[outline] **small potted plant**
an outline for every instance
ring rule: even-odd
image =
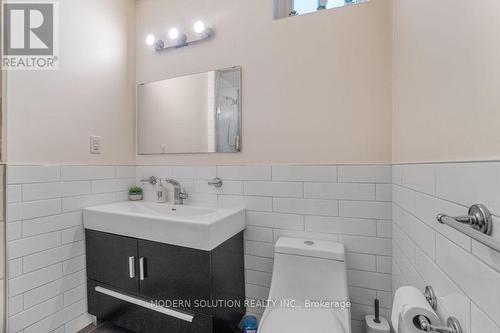
[[[143,191],[141,187],[137,186],[133,186],[129,188],[129,200],[132,201],[139,201],[143,199]]]

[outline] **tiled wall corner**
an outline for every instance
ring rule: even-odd
[[[8,201],[7,218],[9,285],[9,332],[73,332],[89,323],[90,319],[86,312],[84,238],[81,209],[88,206],[116,201],[125,200],[127,187],[139,180],[153,175],[178,179],[191,197],[185,204],[218,207],[241,205],[247,208],[247,228],[245,235],[246,292],[248,297],[254,299],[267,299],[272,274],[274,242],[281,236],[304,237],[341,241],[346,245],[349,287],[353,304],[352,313],[354,333],[363,332],[363,316],[374,311],[372,305],[375,296],[381,300],[383,315],[388,316],[391,306],[391,236],[392,213],[391,204],[391,165],[359,166],[131,166],[9,166],[8,171]],[[225,180],[222,189],[215,189],[207,185],[207,181],[217,176]],[[145,200],[154,201],[155,195],[151,186],[145,185]],[[258,315],[261,309],[253,309]]]
[[[126,200],[128,187],[135,184],[136,166],[9,166],[7,170],[7,238],[8,276],[8,332],[41,333],[55,332],[74,333],[90,323],[91,319],[87,312],[84,234],[81,209],[93,205]]]
[[[466,333],[500,333],[500,298],[491,296],[500,295],[500,255],[472,240],[467,236],[435,221],[436,214],[442,212],[452,215],[463,215],[470,205],[477,202],[486,204],[494,214],[495,228],[494,237],[500,240],[500,163],[475,163],[355,166],[136,166],[10,166],[7,170],[7,231],[9,332],[75,332],[91,321],[86,312],[84,239],[81,209],[90,205],[125,200],[127,188],[138,180],[152,175],[178,179],[190,195],[187,204],[215,207],[242,205],[247,208],[247,229],[245,233],[245,260],[247,297],[254,299],[265,299],[268,295],[273,264],[273,245],[280,236],[317,238],[344,242],[347,252],[348,280],[352,302],[353,333],[363,332],[363,314],[373,312],[372,303],[375,296],[381,300],[383,316],[390,317],[392,291],[403,285],[412,284],[421,289],[427,284],[433,285],[439,297],[439,314],[444,320],[449,314],[458,317]],[[217,190],[207,185],[207,180],[217,176],[224,180],[224,186]],[[145,186],[145,199],[154,201],[154,193],[151,187]]]
[[[433,285],[438,297],[438,313],[444,321],[450,314],[458,318],[465,333],[500,333],[500,254],[478,243],[467,236],[451,228],[436,221],[436,215],[441,212],[450,215],[466,215],[469,206],[475,203],[482,203],[488,206],[494,216],[494,237],[500,241],[500,163],[493,162],[483,163],[462,163],[393,165],[393,291],[403,285],[414,285],[423,291],[424,285]]]
[[[185,204],[219,207],[242,205],[247,208],[247,227],[245,234],[246,293],[249,299],[267,299],[272,275],[274,244],[280,236],[300,237],[340,241],[345,244],[347,252],[348,280],[352,302],[353,333],[364,332],[364,315],[373,312],[373,301],[376,296],[381,300],[382,314],[388,318],[392,304],[391,267],[392,208],[391,165],[345,166],[326,165],[310,166],[216,166],[205,167],[159,166],[137,166],[137,179],[153,176],[171,177],[180,181],[190,196]],[[207,185],[207,180],[217,176],[224,180],[224,186],[217,190]],[[155,200],[155,195],[150,186],[146,186],[145,196],[147,200]],[[261,309],[250,309],[253,313],[260,314]]]

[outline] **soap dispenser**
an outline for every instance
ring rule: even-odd
[[[159,179],[156,185],[157,202],[159,203],[163,203],[167,201],[167,192],[162,179]]]

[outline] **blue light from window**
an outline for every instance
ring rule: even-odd
[[[313,12],[317,11],[319,4],[319,0],[293,0],[293,9],[299,14],[304,14]],[[351,1],[341,0],[329,0],[327,6],[328,9],[333,8],[345,6],[346,4],[360,2],[355,0]]]
[[[329,0],[327,6],[327,8],[334,8],[344,6],[346,4],[345,0]]]
[[[317,10],[318,6],[318,0],[293,0],[294,10],[300,14],[303,14],[313,12]]]

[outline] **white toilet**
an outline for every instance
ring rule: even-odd
[[[351,333],[350,320],[350,308],[344,306],[349,299],[347,283],[345,260],[345,253],[343,244],[334,242],[286,238],[280,238],[275,245],[274,265],[269,300],[276,301],[276,307],[269,306],[265,311],[260,322],[258,333],[302,333],[306,332],[323,333]],[[310,301],[324,301],[320,304],[316,303],[312,307]],[[295,301],[295,306],[290,307],[290,301]]]

